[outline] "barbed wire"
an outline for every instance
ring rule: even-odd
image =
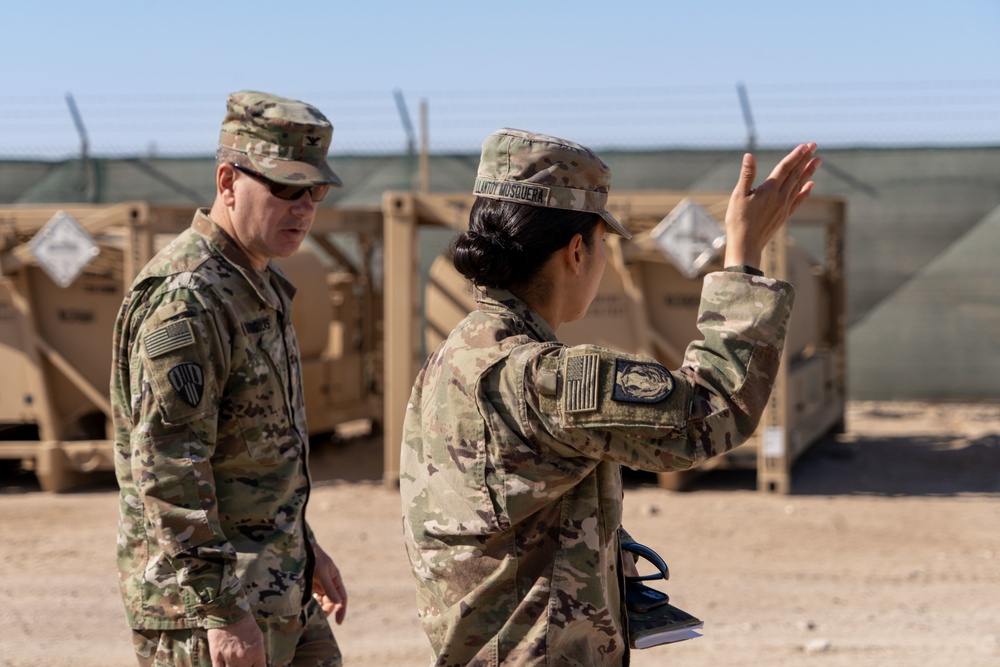
[[[420,102],[426,102],[429,146],[434,153],[475,153],[486,134],[505,125],[565,136],[598,149],[735,148],[746,146],[751,134],[759,147],[779,147],[805,140],[816,140],[826,148],[864,146],[1000,145],[1000,80],[974,81],[822,83],[745,85],[747,108],[742,108],[736,86],[716,85],[505,90],[302,91],[288,94],[316,105],[330,118],[336,129],[331,154],[395,154],[417,145],[419,138],[409,135],[407,127],[419,127]],[[129,94],[65,95],[0,96],[0,159],[62,159],[80,154],[85,144],[89,155],[98,157],[173,156],[208,156],[213,153],[224,108],[224,94]],[[77,132],[69,102],[78,109],[84,135]]]

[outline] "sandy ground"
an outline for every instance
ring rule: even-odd
[[[769,666],[1000,666],[1000,404],[852,403],[846,436],[814,446],[796,465],[791,496],[755,492],[753,472],[712,472],[701,478],[690,492],[669,492],[656,486],[654,477],[629,477],[625,522],[632,534],[665,555],[673,578],[663,586],[676,604],[706,620],[703,638],[632,653],[638,667]],[[84,491],[59,495],[39,493],[32,477],[8,471],[0,479],[0,666],[112,667],[134,665],[117,589],[114,561],[116,489],[110,480]],[[336,629],[348,666],[421,666],[429,664],[426,644],[415,617],[412,585],[402,544],[397,492],[380,484],[379,443],[359,440],[318,446],[315,451],[317,484],[309,516],[319,538],[337,561],[349,585],[350,601],[347,621]]]

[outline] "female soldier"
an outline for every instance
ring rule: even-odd
[[[748,153],[727,211],[726,271],[706,275],[698,323],[704,338],[689,345],[682,368],[671,372],[652,359],[589,345],[566,347],[555,336],[560,324],[582,318],[596,294],[605,264],[604,238],[608,232],[631,236],[606,209],[610,170],[587,148],[562,139],[505,128],[484,141],[469,229],[453,242],[454,266],[477,286],[477,307],[428,359],[415,382],[404,424],[400,481],[406,545],[418,588],[418,612],[439,665],[620,665],[627,661],[619,552],[622,494],[620,465],[658,472],[685,469],[744,442],[756,428],[775,378],[793,297],[792,286],[757,271],[764,245],[813,188],[809,180],[819,164],[813,143],[796,147],[760,186],[754,189],[755,161]]]

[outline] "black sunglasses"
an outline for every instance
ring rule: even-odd
[[[325,198],[331,189],[331,184],[326,184],[303,186],[288,185],[271,180],[259,173],[235,163],[230,163],[232,167],[267,186],[272,195],[283,200],[298,200],[304,193],[309,192],[312,202],[320,202]]]

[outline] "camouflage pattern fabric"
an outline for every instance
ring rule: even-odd
[[[167,631],[155,630],[132,630],[133,645],[140,667],[159,667],[163,665],[174,667],[213,667],[207,639],[207,630],[203,628],[191,628],[193,629]]]
[[[290,301],[295,289],[272,263],[265,272],[254,271],[244,253],[207,216],[199,210],[191,226],[158,254],[136,279],[124,301],[115,326],[111,394],[114,416],[117,479],[120,487],[118,567],[128,622],[133,629],[222,628],[253,612],[258,618],[294,616],[310,598],[313,555],[305,514],[310,485],[307,470],[308,441],[301,385],[299,350],[290,321]]]
[[[264,620],[258,619],[258,625],[262,631],[269,667],[341,667],[342,658],[329,624],[316,601],[311,601],[301,614],[290,617],[275,617]],[[203,627],[184,630],[161,631],[157,630],[133,630],[133,643],[140,667],[155,667],[159,665],[170,665],[174,667],[212,667],[206,631]]]
[[[327,155],[332,140],[333,128],[328,119],[315,107],[307,103],[263,92],[246,90],[230,94],[227,100],[227,109],[220,133],[218,145],[247,154],[245,167],[250,167],[273,181],[292,185],[321,184],[342,185],[342,181],[328,164]]]
[[[600,215],[608,225],[608,231],[630,239],[632,234],[606,209],[611,180],[611,170],[592,150],[575,142],[547,135],[510,128],[504,128],[489,135],[483,145],[473,193],[480,197],[511,201],[540,207],[592,212]]]
[[[723,271],[705,277],[698,325],[705,339],[689,345],[683,367],[671,372],[651,359],[592,346],[570,347],[560,344],[544,320],[508,291],[488,289],[478,294],[478,306],[426,362],[415,383],[404,423],[400,479],[406,546],[417,585],[418,613],[431,644],[437,665],[622,665],[629,649],[624,626],[618,534],[622,510],[621,465],[653,471],[682,470],[739,445],[752,433],[766,404],[777,371],[793,297],[792,286],[782,281]]]

